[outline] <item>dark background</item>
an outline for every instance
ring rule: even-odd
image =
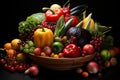
[[[18,37],[18,23],[21,21],[25,20],[27,16],[28,16],[36,12],[38,12],[42,11],[42,7],[48,7],[54,3],[58,3],[58,4],[62,5],[68,0],[5,0],[3,1],[5,2],[0,4],[4,6],[1,6],[2,9],[1,14],[2,12],[1,19],[1,23],[2,25],[0,31],[0,46],[4,46],[2,45],[6,42],[12,41],[11,40],[14,38]],[[111,32],[108,32],[114,37],[115,41],[115,45],[119,46],[120,44],[119,40],[120,40],[119,30],[118,28],[120,27],[119,20],[119,15],[118,11],[119,11],[117,3],[119,3],[115,0],[71,0],[71,7],[73,7],[77,5],[83,4],[87,4],[88,5],[88,9],[87,12],[92,12],[93,14],[92,16],[94,20],[99,22],[103,25],[108,26],[112,26],[113,28]]]
[[[26,17],[36,12],[38,12],[42,11],[42,7],[48,7],[54,3],[58,3],[58,4],[62,5],[68,0],[3,0],[5,1],[1,2],[1,13],[0,20],[1,18],[0,27],[0,47],[3,47],[3,43],[11,41],[13,38],[17,38],[18,36],[18,23],[21,21],[26,19]],[[77,5],[83,4],[87,4],[88,6],[88,13],[91,12],[94,14],[92,16],[95,21],[99,22],[103,25],[108,26],[112,26],[112,29],[108,34],[112,35],[114,38],[114,45],[120,47],[120,37],[119,33],[120,22],[119,17],[120,17],[118,12],[119,10],[119,3],[115,0],[71,0],[71,7],[73,7]],[[56,72],[44,69],[42,70],[41,68],[41,72],[39,76],[40,77],[32,78],[30,77],[21,73],[14,73],[12,74],[8,72],[1,69],[0,70],[0,80],[7,80],[10,78],[11,78],[10,80],[46,80],[46,79],[48,80],[49,78],[55,80],[61,79],[62,80],[68,80],[68,78],[74,80],[82,80],[82,79],[83,78],[78,77],[75,73],[70,71],[66,72]],[[119,67],[120,62],[118,62],[118,66],[112,69],[109,69],[104,71],[104,75],[102,80],[118,80],[120,72]],[[89,79],[85,79],[88,80],[98,80],[98,78],[96,77],[89,77]],[[59,78],[55,78],[56,75]],[[72,75],[71,78],[70,75],[71,75]],[[75,78],[77,77],[78,79]]]

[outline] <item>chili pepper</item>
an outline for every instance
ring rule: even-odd
[[[63,49],[63,53],[65,57],[79,57],[80,55],[80,48],[75,44],[71,44],[73,43],[69,44]]]
[[[47,20],[43,20],[41,23],[41,25],[45,28],[51,29],[54,33],[54,31],[56,26],[56,22],[48,22]]]
[[[33,38],[34,36],[34,40],[36,47],[44,48],[42,47],[46,46],[51,46],[53,42],[54,38],[54,36],[52,30],[45,28],[41,27],[43,28],[38,28],[34,33]]]
[[[43,8],[43,10],[47,10],[45,13],[46,20],[49,22],[57,22],[57,20],[58,20],[60,16],[64,15],[63,9],[61,8],[52,8],[54,9],[47,8]]]

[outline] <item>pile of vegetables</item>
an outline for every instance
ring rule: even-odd
[[[3,49],[1,47],[1,50],[5,50],[8,54],[8,50],[11,49],[13,49],[16,53],[15,55],[9,54],[11,55],[6,54],[7,58],[13,59],[12,58],[14,57],[16,61],[16,54],[20,53],[25,54],[33,54],[39,56],[51,57],[56,58],[70,58],[83,57],[87,55],[96,54],[95,59],[95,65],[104,66],[100,64],[103,64],[107,62],[107,61],[110,62],[111,60],[111,58],[113,58],[119,53],[119,49],[113,45],[114,41],[113,37],[110,35],[106,35],[106,33],[110,31],[113,28],[111,27],[104,26],[97,22],[94,22],[94,20],[92,17],[92,13],[86,14],[86,13],[88,6],[86,5],[79,5],[73,8],[70,7],[70,5],[69,0],[62,6],[61,6],[58,4],[53,4],[49,7],[44,7],[42,8],[43,12],[35,13],[27,17],[25,21],[23,21],[19,22],[18,30],[19,32],[19,37],[16,42],[15,40],[13,43],[13,39],[11,42],[8,43],[12,46],[8,48],[5,45]],[[39,72],[37,67],[35,65],[34,67],[27,69],[25,68],[24,70],[26,74],[32,72],[34,72],[33,75],[37,75]],[[89,69],[90,64],[88,67],[90,73],[97,73],[99,68],[92,65],[92,66],[96,71]],[[15,48],[13,48],[13,46],[16,47],[17,45],[17,49]],[[5,61],[8,63],[7,61],[8,59]],[[34,71],[35,68],[36,72],[35,72]],[[3,57],[4,56],[0,57],[3,58]]]

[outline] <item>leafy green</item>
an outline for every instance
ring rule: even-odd
[[[107,49],[108,49],[113,46],[114,40],[114,38],[110,35],[106,35],[104,38],[103,44],[102,48]]]
[[[73,19],[72,18],[68,20],[62,28],[60,32],[60,36],[64,36],[67,30],[70,26],[71,22],[72,24]]]
[[[32,24],[40,24],[43,19],[44,21],[45,17],[44,13],[35,13],[27,17],[26,21],[29,22],[33,23],[32,22],[34,23]]]
[[[27,17],[25,21],[23,21],[19,22],[18,29],[19,33],[24,34],[31,31],[33,29],[38,25],[42,22],[41,21],[45,19],[45,17],[44,13],[35,13]]]
[[[64,16],[63,15],[58,19],[54,33],[54,36],[57,37],[59,36],[60,31],[64,25],[65,21],[64,20]]]
[[[112,28],[113,27],[104,26],[97,22],[95,22],[95,27],[96,25],[97,31],[99,31],[105,33],[110,31]]]
[[[72,24],[72,19],[70,19],[65,23],[63,14],[58,20],[56,26],[54,33],[54,35],[55,37],[64,36],[66,31],[70,26],[71,22]]]

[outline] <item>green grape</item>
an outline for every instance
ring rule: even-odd
[[[24,48],[27,49],[31,46],[27,45],[29,44],[25,44]]]
[[[20,46],[20,50],[23,51],[24,48],[21,44]]]
[[[34,46],[34,42],[30,40],[29,42],[28,40],[28,44],[30,47]]]
[[[29,49],[25,48],[23,50],[24,53],[29,53],[30,52]]]
[[[29,48],[30,53],[34,53],[33,52],[35,48],[36,47],[30,47],[30,50]]]

